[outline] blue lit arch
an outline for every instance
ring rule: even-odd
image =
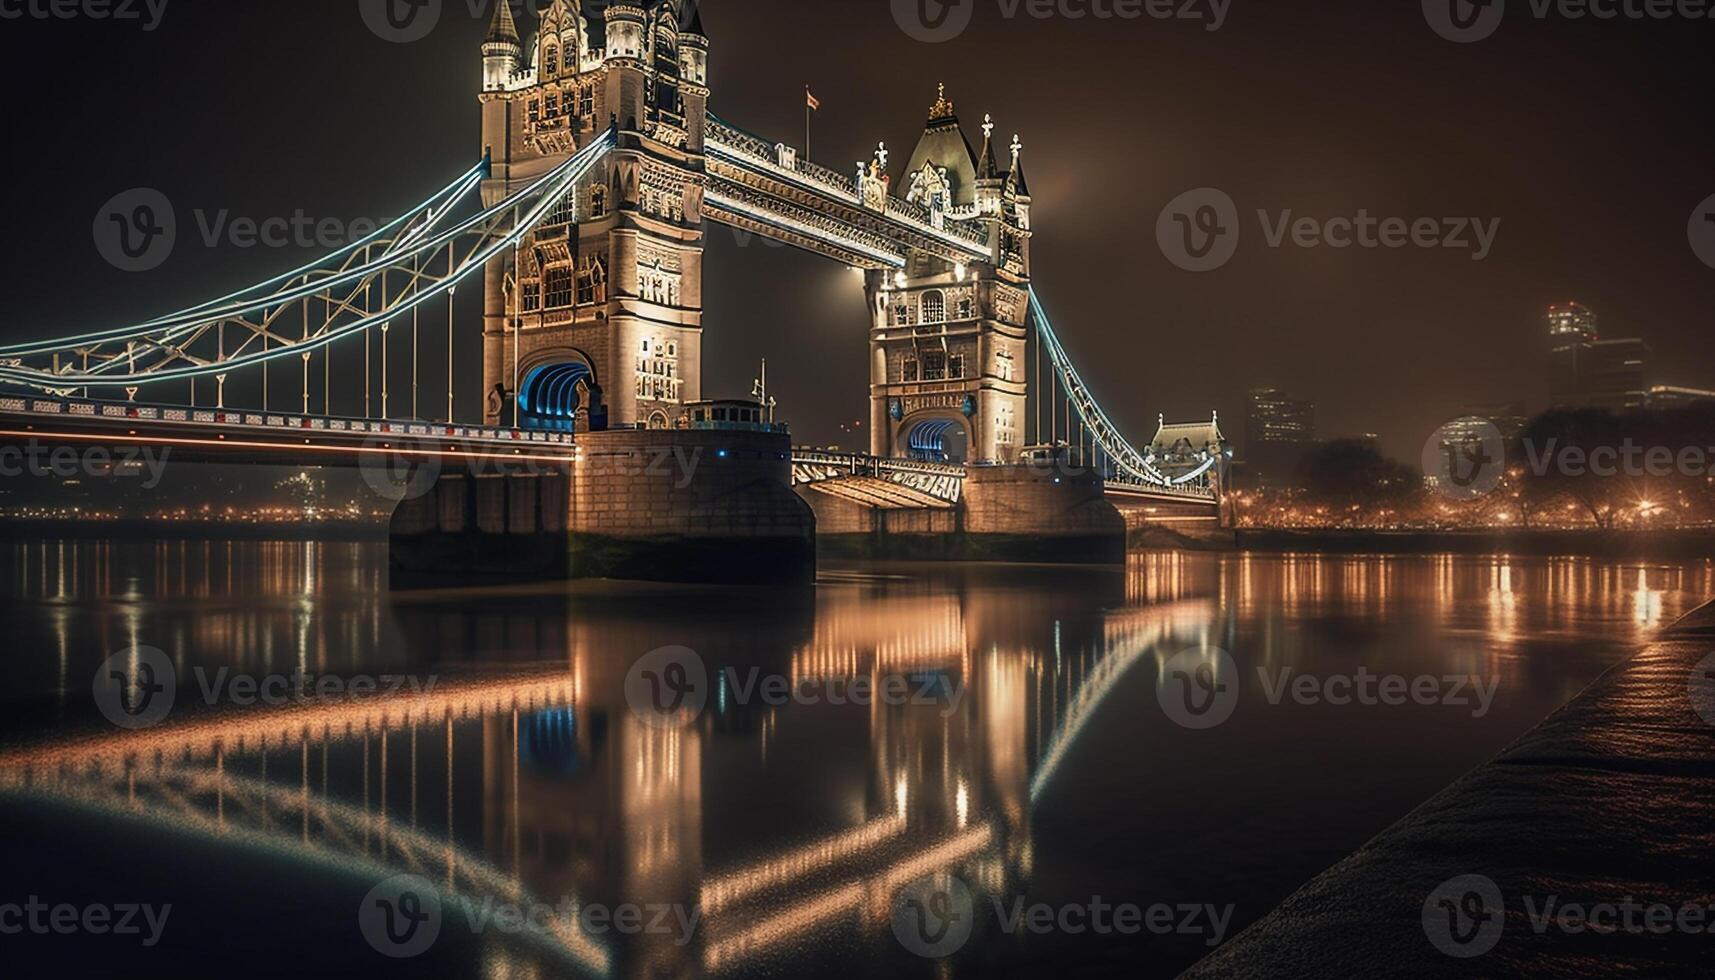
[[[539,365],[529,371],[520,387],[519,400],[521,421],[524,428],[573,431],[577,412],[580,406],[579,384],[594,384],[594,374],[589,364],[583,360]]]
[[[949,438],[955,435],[967,435],[965,425],[961,420],[943,417],[930,417],[909,425],[906,430],[906,446],[909,459],[932,462],[962,462],[963,458],[955,459],[950,451]],[[969,455],[968,438],[964,454]]]

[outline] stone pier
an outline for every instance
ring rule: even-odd
[[[1086,470],[1064,467],[1012,465],[970,467],[965,478],[962,499],[956,506],[875,478],[844,479],[797,488],[815,512],[819,546],[826,555],[868,559],[998,561],[1076,564],[1123,564],[1127,531],[1120,513],[1104,498],[1102,478]]]
[[[414,471],[405,483],[405,496],[395,509],[390,526],[390,563],[394,584],[402,586],[491,580],[556,579],[570,575],[567,530],[571,491],[571,466],[538,465],[529,467],[466,467]]]
[[[791,489],[791,440],[783,433],[741,430],[622,430],[580,435],[568,532],[572,574],[577,576],[707,583],[805,583],[813,581],[816,551],[814,514]]]

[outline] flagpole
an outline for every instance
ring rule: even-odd
[[[812,95],[810,87],[806,85],[805,115],[806,119],[805,128],[805,161],[812,160],[811,147],[812,123]]]

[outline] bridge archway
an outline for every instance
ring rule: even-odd
[[[907,458],[920,461],[943,463],[964,463],[968,459],[973,436],[969,419],[956,413],[932,412],[910,416],[901,422],[899,430],[899,443]]]
[[[575,349],[565,349],[545,353],[534,359],[535,363],[523,369],[518,395],[521,428],[575,432],[580,418],[587,418],[590,407],[586,393],[598,387],[596,370],[587,355]]]

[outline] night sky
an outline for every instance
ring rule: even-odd
[[[1439,38],[1410,0],[1234,0],[1219,32],[1193,21],[1004,18],[1011,0],[977,0],[969,30],[946,44],[916,42],[897,25],[886,0],[705,0],[715,113],[774,139],[802,142],[804,84],[821,99],[813,156],[842,172],[887,140],[897,178],[943,80],[975,143],[983,112],[992,112],[1005,138],[1020,132],[1035,205],[1034,279],[1070,352],[1109,411],[1141,440],[1152,433],[1157,412],[1194,419],[1218,408],[1237,438],[1247,387],[1281,384],[1318,400],[1324,436],[1379,431],[1389,451],[1413,459],[1428,433],[1466,403],[1520,398],[1544,408],[1549,373],[1540,317],[1549,303],[1578,299],[1600,312],[1606,336],[1644,335],[1656,346],[1656,382],[1715,387],[1715,272],[1696,259],[1685,232],[1694,208],[1715,191],[1708,71],[1715,21],[1540,20],[1519,0],[1494,38],[1463,46]],[[390,218],[479,157],[479,45],[491,6],[450,0],[434,34],[417,44],[388,44],[365,28],[355,0],[170,0],[155,31],[120,22],[0,19],[1,117],[14,170],[0,282],[7,303],[0,338],[19,340],[119,325],[196,302],[300,264],[308,251],[204,246],[193,212]],[[867,444],[838,434],[838,422],[866,417],[866,317],[859,285],[845,268],[711,226],[707,266],[705,391],[712,396],[747,393],[759,359],[769,357],[774,391],[801,442]],[[1268,248],[1255,212],[1289,209],[1296,215],[1500,218],[1495,251],[1479,263],[1467,251]],[[107,266],[92,244],[91,223],[105,200],[138,185],[162,190],[178,211],[179,246],[161,269],[130,275]],[[1244,229],[1236,258],[1214,273],[1181,272],[1156,247],[1156,217],[1175,195],[1210,185],[1236,200]],[[475,298],[465,305],[460,397],[474,409],[480,372]]]

